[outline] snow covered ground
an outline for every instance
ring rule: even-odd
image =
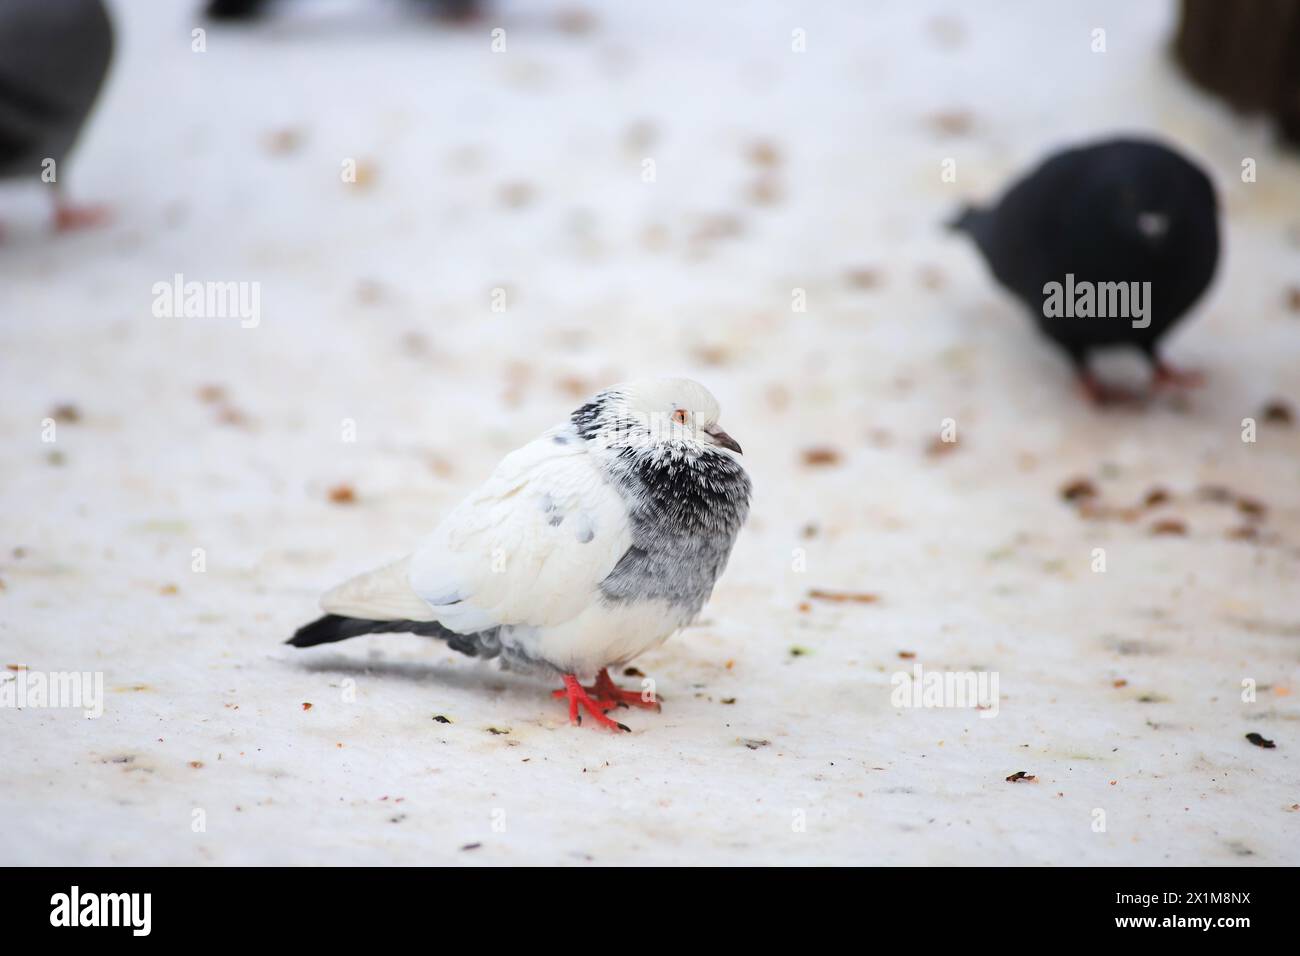
[[[113,203],[113,225],[71,236],[50,235],[42,187],[4,184],[0,282],[0,675],[102,671],[105,711],[0,707],[0,864],[462,863],[1300,864],[1300,427],[1262,420],[1273,399],[1298,407],[1300,160],[1183,83],[1165,54],[1172,4],[895,4],[502,3],[469,27],[448,28],[397,2],[294,3],[257,29],[209,27],[205,53],[191,51],[198,2],[116,1],[120,59],[66,179],[76,197]],[[663,373],[696,376],[715,392],[756,484],[753,514],[703,620],[636,664],[659,684],[663,713],[623,712],[630,736],[570,727],[548,688],[411,636],[374,636],[301,653],[282,645],[330,584],[406,551],[504,455],[612,381]],[[937,226],[963,197],[983,197],[1054,145],[1116,130],[1159,130],[1204,161],[1221,189],[1227,252],[1211,294],[1169,344],[1173,359],[1208,371],[1209,384],[1185,400],[1099,414],[1079,401],[1064,364],[990,282],[970,248]],[[997,709],[895,707],[893,676],[924,670],[997,674]],[[154,285],[190,281],[257,283],[257,319],[156,315]],[[1087,478],[1097,495],[1067,503],[1062,488]],[[816,589],[875,596],[874,602],[811,598]],[[1242,419],[1258,418],[1257,441],[1242,442]],[[938,442],[943,420],[956,422],[957,444]]]

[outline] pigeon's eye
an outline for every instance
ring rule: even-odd
[[[671,416],[672,421],[678,424],[686,424],[688,420],[688,412],[683,409],[676,409]]]

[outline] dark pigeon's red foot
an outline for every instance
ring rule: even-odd
[[[1144,398],[1141,394],[1104,383],[1089,370],[1079,373],[1078,380],[1081,388],[1088,401],[1094,405],[1099,406],[1130,404],[1140,404]]]
[[[55,214],[55,227],[57,231],[62,232],[72,231],[100,226],[109,221],[110,217],[109,207],[104,205],[79,205],[61,204],[56,207]]]
[[[1204,373],[1194,370],[1179,369],[1159,360],[1154,363],[1154,384],[1158,387],[1163,386],[1192,388],[1202,386],[1205,381]]]
[[[552,693],[554,697],[566,697],[569,705],[569,721],[580,726],[582,720],[579,709],[584,706],[598,725],[616,731],[630,732],[630,728],[605,716],[604,711],[612,708],[616,704],[593,698],[587,689],[583,688],[575,675],[567,674],[562,677],[565,687]],[[595,693],[595,687],[590,691]]]

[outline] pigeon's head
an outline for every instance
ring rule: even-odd
[[[581,437],[602,447],[621,452],[625,450],[686,455],[719,454],[723,448],[739,454],[742,447],[719,426],[719,406],[712,394],[700,384],[688,379],[670,378],[625,383],[607,388],[573,413],[572,420]]]
[[[1113,145],[1094,171],[1091,186],[1080,191],[1081,208],[1107,210],[1115,236],[1123,237],[1134,245],[1154,252],[1170,246],[1169,239],[1191,223],[1199,222],[1205,210],[1213,210],[1216,202],[1212,183],[1202,170],[1163,145],[1145,141],[1120,141]]]

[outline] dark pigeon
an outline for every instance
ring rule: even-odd
[[[1173,369],[1160,358],[1158,344],[1205,292],[1214,274],[1220,251],[1216,194],[1209,177],[1198,165],[1166,145],[1151,140],[1116,139],[1059,152],[1011,186],[996,204],[988,208],[967,207],[949,226],[972,237],[998,282],[1028,306],[1042,332],[1068,355],[1088,395],[1098,401],[1119,395],[1101,385],[1089,370],[1088,359],[1094,350],[1115,346],[1137,347],[1150,361],[1156,384],[1194,384],[1199,376]]]
[[[225,20],[230,21],[255,19],[263,15],[268,5],[268,0],[207,0],[206,15],[213,20]],[[463,20],[472,19],[478,12],[478,0],[420,0],[423,4],[434,8],[440,17],[449,20]]]
[[[76,207],[67,202],[62,189],[65,174],[64,163],[96,101],[112,58],[113,30],[102,0],[4,0],[0,5],[0,178],[41,182],[46,160],[54,160],[56,221],[61,229],[96,224],[103,216],[103,210],[93,207]]]

